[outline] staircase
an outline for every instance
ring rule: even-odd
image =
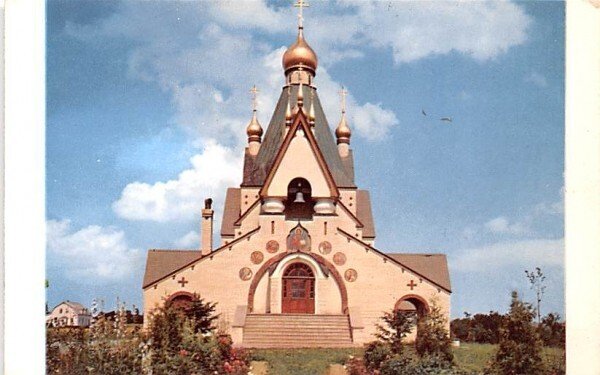
[[[354,346],[351,335],[349,320],[347,315],[319,315],[297,314],[248,314],[246,318],[243,333],[243,346],[250,348],[295,348],[318,347],[347,347]]]

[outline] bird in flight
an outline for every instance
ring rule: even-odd
[[[422,114],[425,116],[427,116],[426,112],[422,109]]]
[[[443,117],[439,119],[441,120],[439,121],[452,122],[452,118],[448,117]]]

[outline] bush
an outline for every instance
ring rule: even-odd
[[[378,341],[374,341],[367,344],[365,350],[364,357],[364,361],[367,368],[372,370],[375,369],[379,369],[382,363],[392,357],[393,353],[388,343]]]
[[[566,324],[563,322],[561,322],[561,318],[559,314],[555,313],[550,313],[542,319],[541,323],[538,327],[539,334],[542,341],[545,346],[549,346],[556,347],[565,348],[566,334]]]
[[[415,343],[415,348],[420,357],[428,355],[432,355],[444,360],[451,364],[453,360],[453,355],[451,349],[451,341],[446,327],[447,321],[439,306],[435,300],[431,300],[431,310],[428,314],[421,318],[417,324],[417,335]]]
[[[400,354],[395,356],[383,362],[380,367],[381,375],[386,375],[407,374],[407,371],[410,366],[412,359],[405,355]]]
[[[503,321],[500,333],[500,339],[499,346],[494,359],[487,371],[490,374],[500,374],[507,375],[526,374],[531,375],[544,374],[543,362],[541,357],[542,347],[542,343],[532,322],[535,315],[534,310],[531,305],[523,302],[518,298],[517,292],[513,292],[510,310]]]
[[[231,337],[223,332],[216,332],[212,323],[216,318],[214,314],[214,305],[198,299],[185,309],[167,305],[152,314],[148,332],[143,332],[125,325],[124,312],[119,313],[114,323],[108,321],[101,316],[89,330],[69,330],[51,329],[47,330],[47,373],[75,375],[84,374],[150,374],[154,375],[173,374],[189,375],[210,374],[246,374],[248,370],[248,356],[245,351],[233,349]]]
[[[403,346],[402,340],[411,332],[415,325],[417,316],[415,312],[409,312],[398,310],[390,312],[385,312],[382,318],[384,325],[378,324],[376,337],[383,343],[387,344],[394,354],[401,354]]]
[[[450,323],[452,337],[456,338],[462,341],[471,342],[497,344],[499,340],[500,325],[502,324],[503,316],[497,312],[491,311],[487,314],[476,314],[472,316],[466,313],[464,318],[455,319]]]

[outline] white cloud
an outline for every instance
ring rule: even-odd
[[[93,283],[113,281],[122,279],[130,275],[138,269],[142,259],[140,250],[128,247],[124,232],[112,227],[104,227],[96,225],[91,225],[74,232],[69,220],[47,220],[47,246],[53,260],[59,264],[63,276],[68,279],[80,283]]]
[[[498,217],[487,222],[484,226],[490,231],[494,233],[507,234],[513,234],[517,235],[522,234],[526,234],[530,232],[530,230],[527,224],[522,222],[517,222],[511,223],[507,218],[503,217]]]
[[[541,74],[537,72],[533,72],[531,73],[525,77],[525,81],[533,84],[539,87],[544,88],[548,86],[548,83],[546,77]]]
[[[227,186],[238,185],[242,177],[241,172],[242,161],[240,153],[233,153],[229,149],[212,141],[207,143],[202,153],[194,156],[190,160],[192,167],[180,173],[177,179],[151,184],[140,182],[134,182],[127,185],[122,192],[120,197],[113,205],[113,209],[118,216],[130,220],[165,222],[172,221],[190,221],[199,215],[203,206],[203,199],[209,197],[213,198],[215,207],[221,208]]]
[[[491,245],[457,251],[451,255],[451,266],[453,271],[475,272],[480,273],[498,272],[502,268],[512,268],[531,269],[538,266],[543,267],[562,266],[564,262],[564,239],[534,239],[530,240],[500,242]]]
[[[216,137],[218,142],[239,149],[245,142],[244,128],[250,117],[248,89],[255,83],[260,88],[259,119],[265,126],[284,82],[280,56],[286,48],[272,41],[284,32],[292,43],[295,19],[294,8],[269,6],[265,1],[222,1],[187,3],[121,3],[116,13],[93,25],[68,24],[65,32],[88,41],[96,41],[103,37],[124,37],[135,42],[129,57],[129,69],[132,77],[156,83],[171,95],[176,112],[172,121],[187,128],[194,137]],[[531,21],[520,5],[507,1],[485,2],[438,2],[340,1],[336,3],[318,3],[306,13],[306,36],[319,54],[320,64],[316,82],[322,100],[333,104],[326,105],[326,112],[332,125],[336,124],[339,118],[338,92],[340,85],[327,74],[327,68],[338,61],[363,58],[366,47],[392,51],[396,63],[411,62],[423,58],[457,51],[478,60],[492,59],[526,40],[526,31]],[[378,104],[359,103],[351,94],[348,98],[349,115],[358,136],[373,140],[382,138],[398,121],[394,113]]]
[[[198,248],[199,246],[199,242],[200,236],[198,232],[194,231],[191,231],[186,234],[175,241],[174,243],[177,248]]]

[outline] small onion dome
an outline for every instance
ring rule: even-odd
[[[343,143],[349,144],[350,143],[351,131],[347,123],[346,119],[345,112],[342,112],[342,116],[340,121],[335,131],[335,134],[337,138],[337,142],[338,144]]]
[[[256,111],[253,111],[253,115],[251,120],[246,130],[248,137],[248,141],[251,142],[256,141],[254,142],[259,142],[261,141],[261,137],[263,133],[263,129],[258,121],[256,114]]]
[[[285,73],[294,68],[304,68],[312,72],[314,76],[318,61],[315,53],[312,48],[308,45],[303,36],[303,29],[301,26],[298,31],[297,41],[289,47],[283,56],[282,63]]]

